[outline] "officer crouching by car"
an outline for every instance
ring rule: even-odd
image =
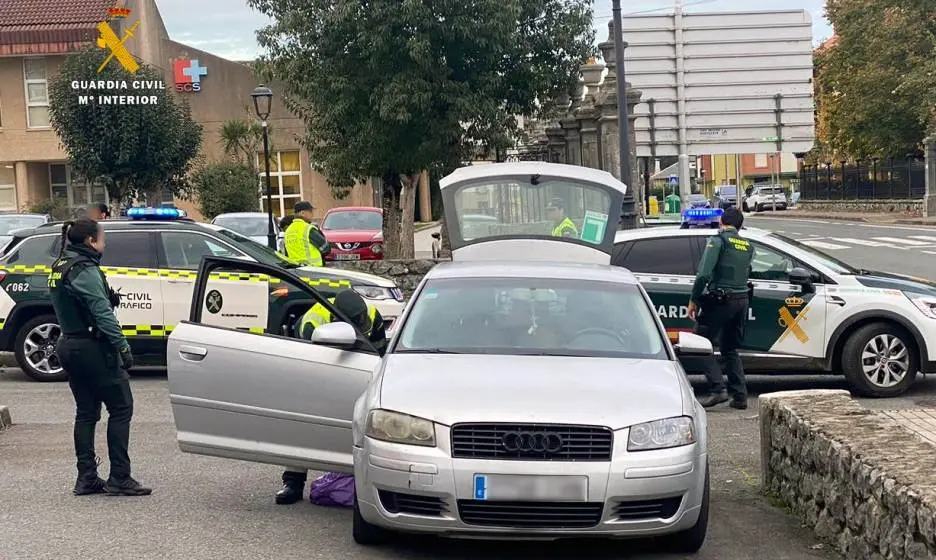
[[[52,266],[48,281],[52,303],[62,334],[57,343],[56,354],[69,379],[69,383],[76,405],[74,440],[78,474],[73,493],[77,495],[105,493],[131,496],[148,495],[152,491],[132,478],[128,450],[133,400],[127,372],[133,365],[133,357],[114,312],[120,301],[119,295],[110,288],[100,267],[100,260],[105,248],[104,232],[94,220],[85,218],[63,224],[62,232],[62,252]],[[100,420],[102,403],[108,410],[107,441],[110,472],[106,482],[99,477],[94,446],[96,425]]]
[[[364,334],[379,353],[383,356],[387,345],[387,338],[384,320],[375,307],[367,304],[358,292],[348,289],[340,292],[328,301],[341,312]],[[296,322],[292,333],[295,337],[310,340],[314,329],[324,324],[341,319],[332,315],[323,305],[316,303]],[[287,470],[282,474],[283,488],[276,493],[275,502],[282,505],[297,503],[302,499],[308,471]]]
[[[689,318],[696,321],[696,333],[707,338],[719,348],[724,364],[724,373],[713,355],[705,359],[704,368],[707,381],[707,394],[699,399],[703,407],[711,407],[730,400],[730,406],[737,409],[747,409],[747,391],[744,373],[738,350],[743,340],[752,288],[749,279],[754,250],[750,243],[738,234],[743,222],[743,215],[735,206],[724,210],[720,220],[720,232],[709,239],[700,262],[689,305]],[[729,380],[726,391],[725,374]]]

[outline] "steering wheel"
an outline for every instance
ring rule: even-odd
[[[576,332],[569,341],[570,346],[574,346],[574,342],[578,339],[585,336],[595,335],[613,339],[622,347],[626,348],[628,345],[626,340],[616,332],[612,330],[600,327],[588,327]]]

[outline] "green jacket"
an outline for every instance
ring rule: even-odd
[[[48,282],[52,304],[63,333],[68,334],[95,330],[119,352],[129,347],[114,313],[110,296],[111,292],[103,272],[100,268],[100,255],[91,248],[83,246],[68,246],[61,257],[53,263]]]
[[[741,237],[736,229],[732,227],[726,227],[723,231],[709,239],[701,259],[690,300],[698,305],[701,297],[705,291],[723,290],[729,293],[745,293],[748,289],[747,285],[754,253],[754,249],[749,242]]]
[[[297,264],[309,266],[324,266],[323,253],[327,252],[327,242],[324,241],[324,237],[315,225],[309,223],[298,216],[285,231],[285,249],[288,259]],[[313,239],[320,241],[314,243]]]

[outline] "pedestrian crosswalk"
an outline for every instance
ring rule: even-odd
[[[799,239],[802,243],[823,251],[834,251],[866,247],[883,248],[903,250],[916,250],[928,254],[936,254],[936,236],[930,235],[909,235],[901,237],[885,236],[863,238],[843,237],[812,237]]]

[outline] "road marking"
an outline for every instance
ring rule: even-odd
[[[912,239],[889,237],[874,237],[873,240],[880,241],[890,243],[902,244],[912,246],[923,246],[932,245],[933,243],[914,240]]]
[[[931,243],[936,243],[936,236],[935,236],[916,235],[918,236],[908,236],[908,238],[926,241],[928,241]]]
[[[908,247],[902,247],[892,244],[884,243],[876,241],[852,238],[844,238],[830,237],[831,240],[845,243],[873,247],[888,247],[898,249],[905,249]]]
[[[849,248],[848,246],[835,244],[810,239],[804,240],[801,242],[809,246],[821,249],[832,250],[846,249]]]
[[[932,251],[924,250],[920,252],[922,252],[927,254],[936,255],[936,251]]]

